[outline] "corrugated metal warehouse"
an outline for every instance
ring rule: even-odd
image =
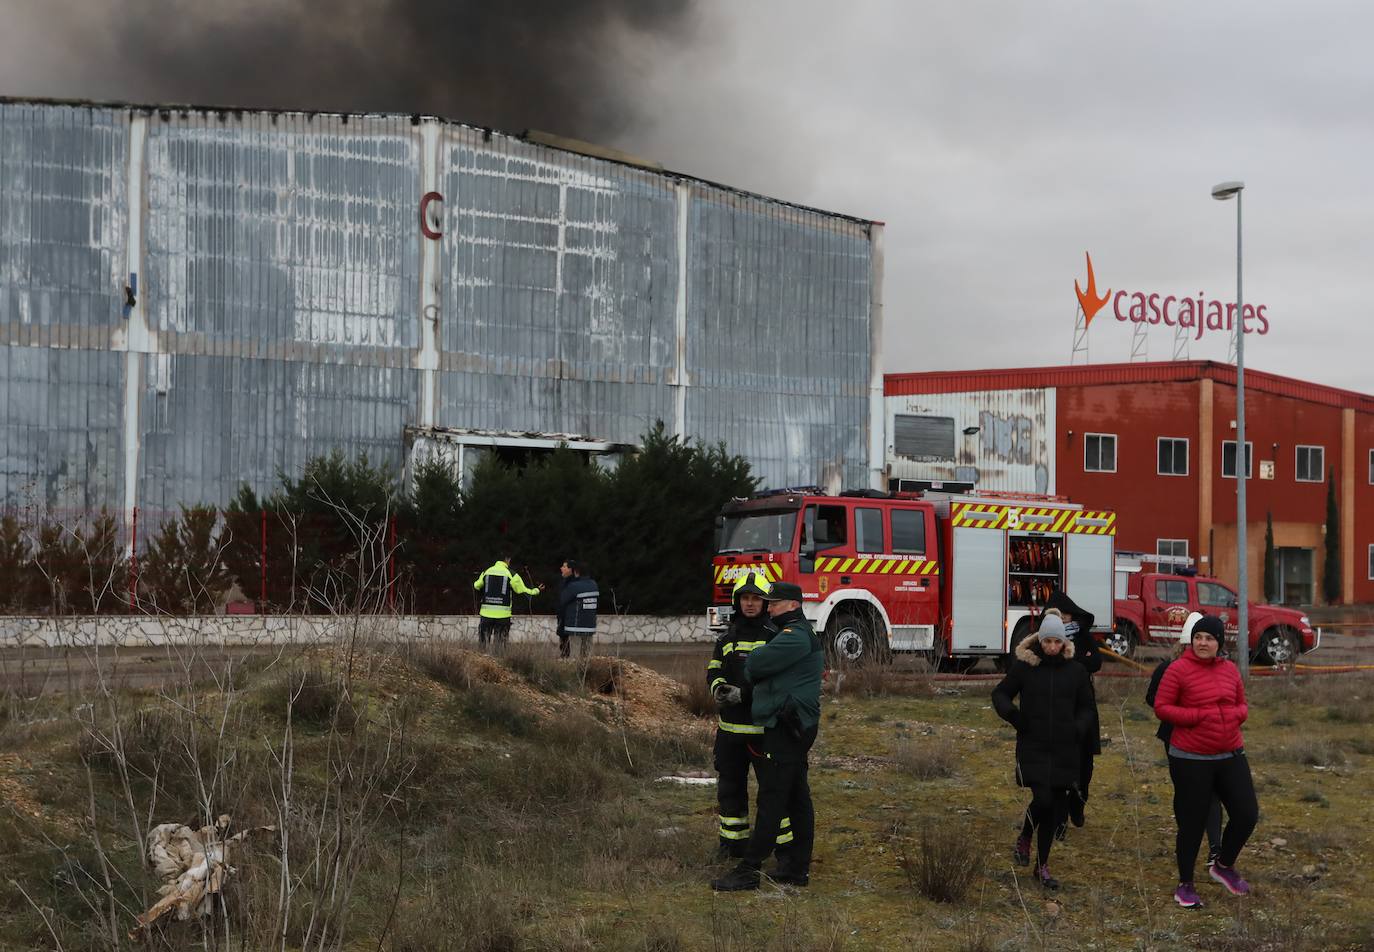
[[[0,115],[0,505],[169,512],[181,503],[225,503],[243,481],[261,492],[314,456],[336,449],[402,465],[407,448],[432,437],[464,447],[574,433],[588,448],[635,442],[659,418],[677,433],[726,445],[749,458],[766,484],[873,485],[882,469],[881,225],[780,202],[658,169],[428,117],[289,113],[2,100]]]

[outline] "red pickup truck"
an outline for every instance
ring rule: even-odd
[[[1228,638],[1234,641],[1237,631],[1237,595],[1233,589],[1214,578],[1204,576],[1151,573],[1132,573],[1127,583],[1127,597],[1115,599],[1115,623],[1113,631],[1104,637],[1104,645],[1120,656],[1130,657],[1140,644],[1171,644],[1177,641],[1185,618],[1193,611],[1219,616],[1225,624]],[[1308,617],[1297,610],[1251,602],[1247,610],[1251,657],[1273,664],[1288,664],[1302,653],[1313,650],[1320,643],[1320,629],[1313,628]]]

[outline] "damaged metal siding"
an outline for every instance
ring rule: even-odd
[[[746,455],[766,483],[867,484],[874,258],[871,225],[698,181],[429,118],[303,114],[0,101],[0,329],[8,346],[0,362],[0,503],[173,512],[180,503],[226,504],[242,482],[264,492],[311,456],[335,450],[401,465],[408,425],[582,434],[601,440],[634,443],[654,422]],[[425,220],[435,235],[422,235],[421,202],[429,192],[438,196]]]
[[[123,495],[121,403],[123,383],[122,358],[111,350],[111,336],[120,332],[125,274],[127,123],[121,112],[65,106],[0,104],[0,345],[0,507],[30,506],[84,510],[120,505]]]
[[[934,393],[886,397],[889,476],[894,479],[972,482],[978,489],[1038,493],[1054,493],[1054,474],[1056,391],[1051,389],[973,391],[960,393]],[[910,424],[903,416],[948,421],[954,435],[953,460],[923,444],[915,454],[900,451],[911,448],[897,443],[896,436]],[[978,428],[974,433],[964,434],[965,428]]]

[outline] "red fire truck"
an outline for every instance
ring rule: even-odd
[[[923,652],[932,660],[957,669],[970,667],[983,657],[1003,659],[1026,633],[1052,591],[1059,587],[1095,618],[1099,635],[1110,632],[1113,619],[1114,512],[1089,510],[1058,498],[1012,494],[889,493],[868,489],[827,496],[815,487],[764,492],[726,505],[718,522],[717,554],[713,560],[713,604],[707,609],[707,626],[719,632],[729,621],[734,580],[748,570],[761,570],[771,579],[798,583],[804,592],[804,612],[822,634],[832,660],[851,663],[888,659],[892,652]]]

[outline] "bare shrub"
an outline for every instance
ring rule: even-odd
[[[509,669],[519,675],[530,684],[543,692],[553,694],[579,692],[583,687],[582,667],[541,655],[527,647],[511,648],[504,657],[504,662]]]
[[[1311,766],[1329,767],[1344,765],[1347,761],[1346,755],[1340,744],[1324,737],[1302,735],[1270,755],[1274,760]]]
[[[454,689],[466,689],[477,679],[470,663],[470,657],[466,651],[446,643],[426,643],[413,647],[409,656],[419,669],[436,681]]]
[[[467,717],[481,726],[503,730],[515,736],[527,736],[533,733],[538,722],[521,704],[511,691],[497,685],[478,683],[473,685],[464,692],[461,699],[462,710]]]
[[[898,738],[893,746],[892,761],[901,772],[923,781],[950,777],[954,774],[958,759],[958,752],[955,746],[948,738],[940,737]]]
[[[290,671],[271,685],[263,693],[264,709],[283,717],[289,714],[296,722],[317,727],[326,727],[336,723],[340,729],[349,730],[357,720],[357,712],[351,703],[341,679],[334,673],[317,662]]]
[[[968,823],[947,818],[923,817],[914,839],[908,834],[904,823],[897,825],[893,838],[901,845],[897,861],[912,889],[921,896],[939,903],[958,903],[963,901],[984,872],[982,856],[969,845],[979,840]]]
[[[673,696],[683,710],[695,717],[714,719],[717,714],[717,706],[705,678],[699,677],[684,681]]]

